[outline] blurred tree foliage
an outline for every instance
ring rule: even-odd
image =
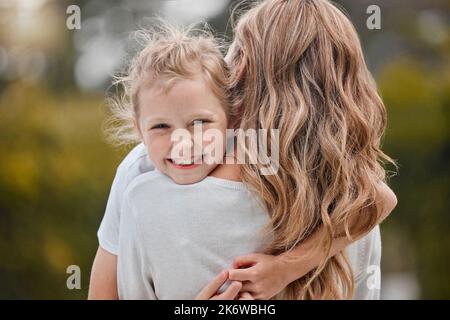
[[[385,148],[389,154],[400,163],[399,176],[392,178],[392,186],[397,195],[399,203],[388,222],[382,225],[384,245],[383,250],[383,269],[391,271],[412,271],[417,274],[422,298],[450,298],[450,276],[449,272],[450,254],[450,184],[449,160],[450,152],[450,65],[443,63],[437,68],[423,64],[412,56],[400,58],[386,65],[381,72],[377,80],[388,110],[388,125]],[[441,58],[445,61],[448,51],[443,49]]]
[[[103,116],[102,96],[67,93],[58,94],[48,91],[45,87],[14,83],[4,90],[0,98],[0,190],[0,298],[86,298],[89,273],[96,246],[96,231],[103,213],[114,171],[121,157],[102,141],[101,124]],[[79,265],[82,272],[82,290],[69,291],[66,287],[66,268],[71,264]]]

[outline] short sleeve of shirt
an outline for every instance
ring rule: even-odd
[[[140,241],[139,230],[131,208],[128,199],[126,192],[123,196],[124,212],[127,212],[121,217],[120,228],[121,232],[119,236],[120,240],[119,249],[120,253],[117,260],[118,290],[120,300],[157,300],[157,299],[150,271],[146,262],[144,247]]]
[[[357,267],[355,271],[355,294],[354,298],[357,300],[380,300],[381,284],[381,270],[380,266],[381,262],[381,252],[382,248],[380,230],[379,226],[376,226],[370,233],[360,240],[360,242],[357,246],[356,255]]]
[[[139,144],[131,150],[118,167],[112,185],[108,199],[105,212],[97,233],[99,244],[105,250],[115,255],[118,255],[119,230],[121,215],[121,211],[124,193],[129,183],[137,176],[145,172],[151,171],[154,168],[147,154],[146,148],[143,144]]]

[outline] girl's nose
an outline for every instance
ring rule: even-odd
[[[183,134],[178,141],[174,141],[172,148],[172,158],[177,159],[190,160],[202,154],[202,142],[201,137],[197,138],[191,133],[187,134]]]

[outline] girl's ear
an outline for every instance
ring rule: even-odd
[[[145,144],[145,140],[144,139],[141,131],[140,128],[139,124],[136,118],[137,117],[133,117],[133,126],[135,131],[138,135],[141,141],[141,142]]]

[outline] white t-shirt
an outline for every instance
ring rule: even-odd
[[[254,195],[249,194],[243,183],[209,177],[196,184],[188,185],[177,185],[169,178],[155,169],[150,162],[145,147],[141,144],[133,149],[119,166],[112,187],[105,214],[98,232],[99,243],[102,248],[118,256],[118,289],[120,299],[191,299],[224,268],[230,268],[234,256],[255,252],[261,252],[265,239],[257,237],[258,231],[268,220],[268,216]],[[355,275],[355,299],[379,299],[381,244],[380,232],[378,225],[366,236],[355,242],[346,249]]]
[[[120,299],[195,299],[196,295],[222,270],[232,268],[233,257],[256,252],[263,252],[264,244],[268,244],[271,238],[258,233],[270,220],[267,212],[254,196],[249,193],[243,183],[208,176],[198,183],[186,185],[178,185],[165,175],[156,169],[139,176],[131,182],[124,195],[123,214],[120,225],[118,264],[118,290]]]

